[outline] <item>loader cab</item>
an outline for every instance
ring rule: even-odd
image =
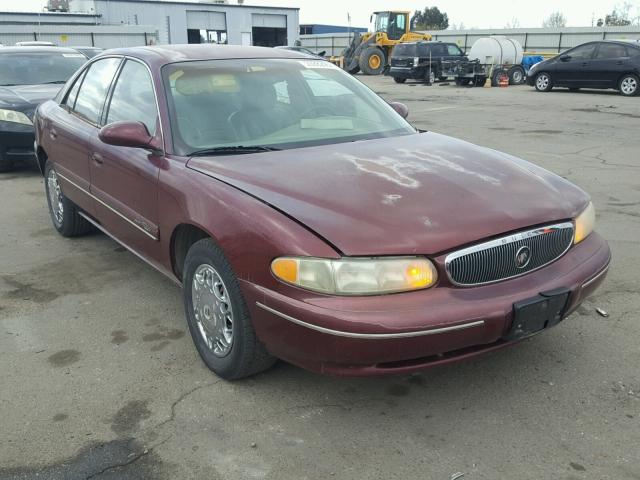
[[[400,40],[402,36],[408,32],[409,20],[409,12],[391,11],[385,11],[383,12],[376,12],[372,15],[371,20],[374,25],[374,31],[377,33],[386,33],[389,40]]]

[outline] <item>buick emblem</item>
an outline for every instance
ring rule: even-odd
[[[525,268],[531,260],[531,249],[527,246],[521,246],[517,251],[515,255],[515,264],[516,268],[521,269]]]

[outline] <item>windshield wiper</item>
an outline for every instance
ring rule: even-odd
[[[44,82],[41,84],[65,84],[66,82],[66,80],[56,80],[52,81]]]
[[[275,151],[280,151],[281,149],[274,147],[258,145],[250,146],[226,146],[204,149],[191,152],[188,156],[196,157],[197,156],[210,156],[232,154],[244,154],[264,152]]]

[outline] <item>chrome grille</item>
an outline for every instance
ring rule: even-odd
[[[552,262],[564,254],[573,243],[574,231],[573,223],[568,222],[538,228],[514,234],[469,247],[452,253],[447,256],[445,262],[447,273],[452,283],[461,286],[469,286],[485,284],[519,276],[540,268]],[[516,257],[528,249],[529,253],[528,261],[523,265],[519,265]]]

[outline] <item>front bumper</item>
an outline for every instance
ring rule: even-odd
[[[0,122],[0,162],[11,163],[26,163],[36,165],[36,159],[34,151],[35,131],[33,126],[6,122]]]
[[[270,352],[278,357],[312,371],[343,375],[375,375],[412,372],[439,364],[470,357],[515,343],[503,339],[511,325],[514,303],[553,289],[566,288],[571,291],[565,317],[596,289],[605,278],[610,260],[610,251],[606,242],[596,232],[555,262],[539,270],[523,276],[493,284],[470,288],[459,288],[442,284],[426,291],[371,297],[333,297],[311,296],[307,299],[295,299],[246,281],[241,282],[257,334]]]

